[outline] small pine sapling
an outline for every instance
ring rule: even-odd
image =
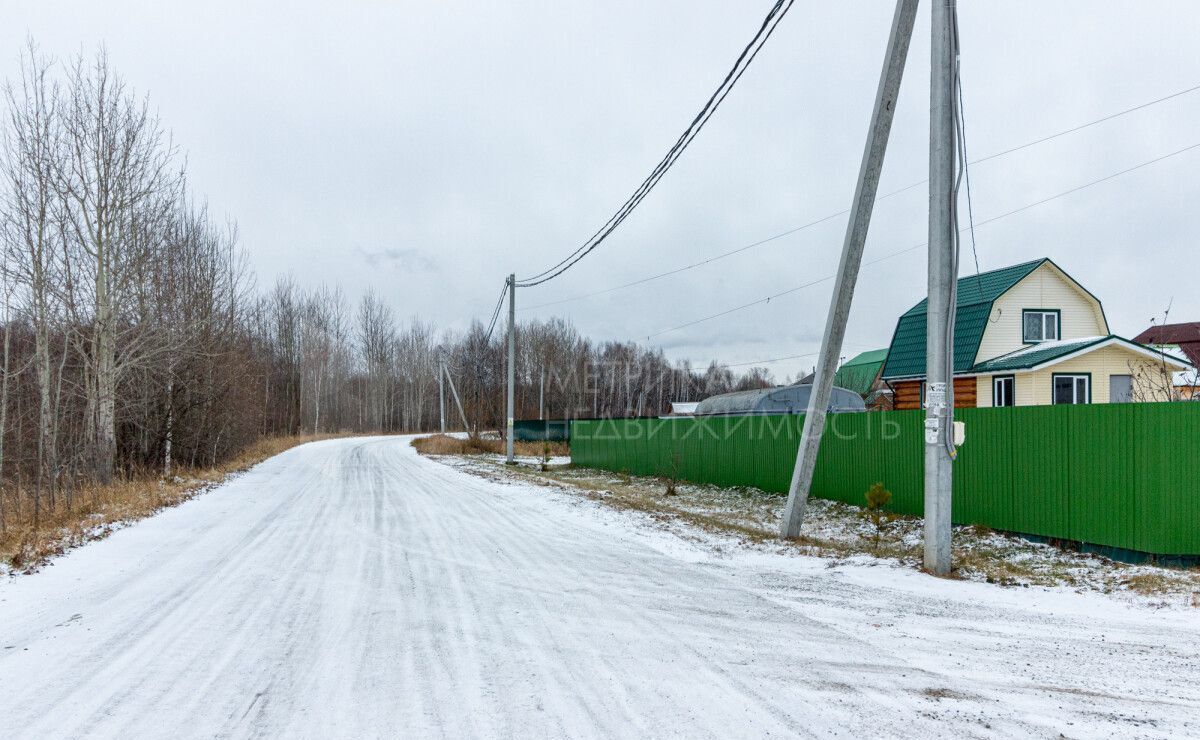
[[[892,498],[892,493],[884,487],[883,482],[878,482],[870,486],[865,495],[868,516],[871,520],[875,528],[875,545],[878,546],[884,524],[889,518],[884,509],[890,502]]]

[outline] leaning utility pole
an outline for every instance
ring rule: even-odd
[[[506,424],[506,462],[514,465],[514,447],[513,442],[514,420],[515,351],[515,273],[508,276],[509,308],[507,385]]]
[[[953,427],[953,321],[956,268],[953,213],[955,152],[955,61],[954,24],[955,0],[935,0],[932,7],[928,243],[928,270],[925,449],[924,566],[930,572],[939,575],[949,575],[951,564],[951,519]]]
[[[840,264],[808,406],[781,529],[783,538],[799,537],[819,449],[838,359],[840,355],[877,189],[918,5],[917,0],[898,0],[896,7],[857,185],[845,236]]]
[[[470,433],[470,427],[454,383],[447,367],[443,366],[443,370],[446,382],[448,383],[456,406],[459,412],[463,427],[466,432]]]

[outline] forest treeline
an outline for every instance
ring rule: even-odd
[[[471,428],[500,428],[505,361],[503,326],[490,336],[478,321],[465,332],[442,331],[417,319],[404,321],[374,292],[352,302],[337,287],[303,287],[286,277],[263,289],[251,274],[235,223],[215,218],[188,185],[183,158],[146,97],[140,96],[111,68],[104,52],[63,62],[46,58],[30,43],[4,90],[0,176],[0,229],[4,307],[0,388],[0,482],[29,496],[35,509],[66,504],[79,482],[102,483],[138,474],[171,475],[173,468],[218,464],[265,434],[426,431],[439,425],[439,367],[446,367]],[[715,364],[699,371],[669,364],[662,352],[623,342],[591,342],[562,319],[519,324],[516,369],[517,418],[649,415],[667,411],[671,400],[696,400],[715,393],[770,384],[767,372],[757,368],[739,377]],[[452,429],[462,426],[447,383],[447,417]]]

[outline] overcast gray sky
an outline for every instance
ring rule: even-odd
[[[712,0],[501,2],[327,2],[3,0],[3,76],[12,76],[25,34],[59,57],[106,44],[114,67],[152,101],[188,156],[191,181],[217,214],[235,218],[261,285],[289,272],[302,284],[340,283],[354,299],[374,285],[400,312],[460,330],[474,317],[487,318],[507,272],[538,273],[587,239],[641,181],[709,95],[768,10],[770,0]],[[654,193],[611,239],[562,279],[519,293],[519,305],[532,306],[612,286],[745,245],[848,207],[892,12],[891,2],[819,3],[799,0],[724,106]],[[960,2],[969,154],[978,158],[1200,83],[1200,7],[1193,2]],[[978,229],[978,256],[983,270],[1049,255],[1102,299],[1114,332],[1134,336],[1173,300],[1172,320],[1200,320],[1197,259],[1200,148]],[[566,317],[595,339],[644,339],[658,331],[834,273],[846,219],[841,217],[710,265],[638,287],[519,314]],[[983,220],[1200,141],[1199,91],[973,168],[975,216]],[[652,337],[673,358],[736,363],[816,351],[831,288],[827,282],[730,316]],[[848,338],[848,353],[887,345],[897,317],[925,291],[925,250],[916,250],[863,269]],[[926,177],[929,34],[928,3],[922,5],[880,192]],[[926,191],[917,188],[879,203],[867,247],[867,261],[925,241]],[[778,378],[814,363],[806,359],[771,365]],[[975,270],[968,251],[962,269]]]

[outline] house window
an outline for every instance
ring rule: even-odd
[[[1052,376],[1053,388],[1053,404],[1086,404],[1091,403],[1090,375],[1084,374],[1056,374]]]
[[[1128,403],[1133,401],[1133,376],[1126,374],[1115,374],[1110,376],[1110,403]]]
[[[1060,339],[1060,310],[1024,310],[1023,315],[1023,342],[1028,343],[1037,343],[1047,341],[1054,341]]]
[[[1015,380],[1014,376],[995,376],[993,379],[993,407],[1010,407],[1015,406]]]

